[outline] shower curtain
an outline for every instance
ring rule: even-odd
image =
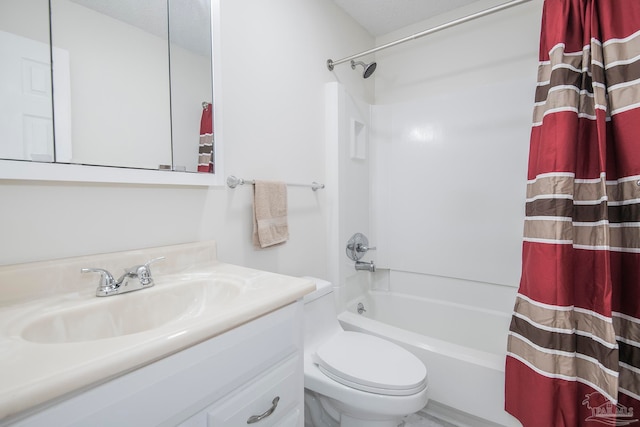
[[[506,365],[505,408],[527,427],[598,426],[640,425],[640,0],[544,0],[537,87],[530,147],[521,282],[510,327]]]
[[[212,173],[214,172],[213,151],[213,130],[212,107],[212,103],[203,103],[203,108],[200,126],[199,149],[198,168],[198,172],[205,172]]]

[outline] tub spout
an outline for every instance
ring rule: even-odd
[[[367,262],[360,261],[356,261],[355,264],[355,269],[359,271],[361,270],[364,271],[375,272],[375,265],[373,261]]]

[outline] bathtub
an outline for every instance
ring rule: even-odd
[[[510,319],[510,311],[478,307],[478,304],[465,304],[403,293],[389,290],[367,290],[347,303],[347,309],[338,316],[344,329],[363,332],[382,337],[398,344],[412,352],[424,362],[428,371],[429,393],[430,402],[424,412],[459,425],[480,426],[520,426],[519,422],[504,411],[504,367],[507,336]],[[359,314],[357,308],[360,302],[366,311]],[[515,290],[507,290],[515,299]]]

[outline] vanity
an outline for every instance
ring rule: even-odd
[[[316,288],[307,280],[217,262],[215,243],[211,241],[0,267],[0,383],[0,426],[242,426],[302,426],[304,422],[302,350],[303,296]],[[82,268],[101,268],[114,273],[159,257],[165,257],[151,266],[154,285],[137,291],[103,297],[96,296],[98,275],[81,273]]]

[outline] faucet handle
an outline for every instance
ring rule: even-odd
[[[358,252],[365,253],[369,251],[370,250],[375,250],[378,248],[374,247],[369,247],[366,245],[361,243],[357,243],[355,249]]]
[[[148,268],[150,264],[154,263],[158,261],[164,260],[166,258],[163,256],[159,256],[161,257],[154,258],[147,261],[144,265],[144,266]]]
[[[101,275],[99,285],[99,289],[105,289],[113,287],[118,283],[116,281],[110,272],[104,269],[98,268],[82,268],[80,273],[98,273]]]
[[[142,285],[148,285],[153,283],[153,279],[151,275],[150,265],[158,261],[166,259],[163,255],[162,257],[155,258],[147,261],[145,264],[137,266],[132,268],[132,273],[136,273]]]

